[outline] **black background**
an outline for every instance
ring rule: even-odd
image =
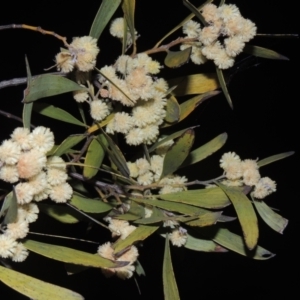
[[[277,254],[273,259],[266,261],[253,261],[234,253],[218,254],[198,253],[184,249],[172,247],[173,264],[179,289],[182,299],[201,299],[208,297],[272,296],[284,292],[292,295],[296,290],[298,281],[291,272],[300,266],[296,242],[299,237],[299,191],[298,187],[299,151],[298,132],[299,124],[298,103],[299,99],[299,39],[257,37],[249,43],[273,49],[288,57],[291,61],[274,61],[263,59],[250,60],[252,67],[239,69],[233,76],[229,88],[235,110],[230,109],[223,95],[212,98],[201,106],[180,127],[199,124],[195,146],[199,146],[223,132],[228,132],[229,138],[223,149],[199,164],[190,168],[187,175],[189,179],[208,179],[220,175],[218,161],[223,152],[234,151],[243,158],[261,158],[287,151],[296,151],[295,155],[261,169],[262,175],[270,177],[277,182],[277,192],[265,199],[268,204],[279,209],[281,214],[291,220],[283,236],[277,234],[261,222],[260,245]],[[77,291],[89,299],[116,298],[122,295],[126,299],[163,299],[161,267],[163,256],[164,240],[157,237],[150,237],[140,250],[140,260],[146,272],[147,277],[137,278],[142,293],[139,297],[134,280],[107,279],[97,270],[90,270],[68,277],[61,263],[52,261],[30,254],[25,263],[13,265],[16,269],[33,276]],[[17,3],[10,1],[0,10],[0,25],[23,23],[41,27],[68,37],[88,35],[91,24],[99,6],[98,1],[88,1],[81,3],[55,1]],[[27,55],[33,76],[54,64],[53,58],[63,44],[55,38],[26,30],[15,29],[0,32],[1,41],[0,56],[0,80],[26,76],[24,56]],[[141,36],[138,41],[138,52],[151,48],[169,30],[179,23],[189,12],[179,0],[167,1],[137,1],[136,16],[136,28]],[[235,4],[240,8],[242,15],[257,23],[258,33],[295,33],[299,26],[296,15],[296,8],[291,0],[283,1],[250,1],[236,0]],[[61,226],[46,216],[30,226],[32,231],[72,236],[97,240],[101,243],[109,240],[109,234],[95,227],[85,236],[86,224]],[[99,41],[100,52],[97,67],[112,64],[121,51],[120,43],[107,34],[103,34]],[[21,116],[23,87],[0,89],[1,109]],[[204,72],[213,66],[203,67],[195,66],[191,63],[179,69],[163,69],[162,76],[168,78],[190,73]],[[60,141],[70,133],[78,133],[80,129],[57,122],[55,130],[56,142]],[[0,115],[0,127],[1,139],[8,137],[14,127],[21,125],[15,122]],[[88,246],[75,242],[44,238],[43,241],[95,252],[96,246]],[[0,283],[0,299],[26,299],[15,292]],[[72,109],[73,102],[70,95],[53,100],[54,105]],[[52,120],[33,116],[34,124],[49,126]],[[160,53],[153,58],[160,59],[165,57]],[[197,7],[203,2],[194,0]]]

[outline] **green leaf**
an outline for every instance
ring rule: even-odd
[[[75,292],[46,282],[15,271],[4,267],[0,266],[0,280],[5,284],[11,288],[24,295],[32,299],[45,300],[53,299],[58,300],[77,300],[84,299],[81,295]]]
[[[45,204],[40,204],[39,202],[38,206],[40,211],[60,222],[68,224],[72,224],[77,223],[83,219],[83,216],[77,212],[68,207],[64,206]]]
[[[185,204],[172,202],[168,201],[164,201],[160,200],[152,199],[147,200],[138,198],[129,198],[133,201],[151,206],[158,207],[169,211],[176,212],[187,215],[191,215],[204,214],[208,212],[208,210],[203,209],[193,206]]]
[[[187,0],[183,0],[183,5],[187,7],[191,12],[195,14],[195,15],[200,21],[204,26],[208,26],[209,25],[204,18],[197,8]]]
[[[180,107],[178,103],[176,98],[174,96],[170,96],[167,100],[166,110],[166,114],[165,121],[169,123],[174,123],[179,121],[180,115]]]
[[[200,147],[196,149],[191,152],[190,153],[186,159],[180,167],[181,168],[185,167],[198,162],[204,159],[220,149],[225,143],[228,137],[227,133],[223,133],[218,136],[212,140]]]
[[[198,219],[186,222],[185,223],[186,225],[191,226],[203,227],[208,226],[215,225],[218,220],[222,213],[223,212],[207,212],[199,217]]]
[[[73,91],[80,90],[86,90],[84,88],[73,81],[63,77],[56,75],[45,74],[36,77],[32,79],[29,86],[25,89],[24,94],[24,102],[26,103],[38,100],[38,99],[52,96]]]
[[[273,211],[265,202],[256,200],[253,199],[253,202],[258,212],[261,217],[269,227],[270,227],[277,232],[283,234],[284,229],[285,229],[288,224],[288,220],[284,218],[280,215]]]
[[[5,201],[9,202],[9,206],[5,215],[3,222],[4,225],[6,225],[10,223],[14,223],[17,219],[18,213],[18,205],[17,196],[15,191],[15,187],[13,187],[13,191],[6,196],[6,199],[8,196],[8,200],[5,199]]]
[[[136,270],[135,270],[137,274],[137,275],[142,276],[140,275],[146,276],[145,270],[143,268],[139,260],[138,259],[135,263],[136,265]]]
[[[115,216],[115,218],[123,220],[132,221],[142,218],[144,215],[144,207],[134,202],[131,202],[129,211],[124,214],[119,215]]]
[[[288,152],[282,153],[268,157],[257,162],[258,166],[261,167],[274,162],[278,160],[280,160],[290,156],[294,154],[295,152],[293,151]]]
[[[212,91],[199,95],[198,95],[180,104],[180,115],[179,122],[186,118],[189,114],[193,112],[198,106],[206,100],[220,93],[219,91]]]
[[[17,218],[17,211],[18,209],[17,198],[13,187],[13,191],[9,193],[6,195],[2,206],[0,212],[0,219],[3,215],[4,217],[4,219],[2,223],[4,225],[8,225],[6,224],[13,223]]]
[[[267,250],[259,246],[255,247],[256,248],[251,251],[247,250],[247,248],[246,248],[242,237],[233,233],[226,229],[220,228],[215,235],[213,239],[215,242],[226,248],[242,255],[245,256],[258,260],[264,260],[269,259],[275,256],[276,255]]]
[[[136,1],[134,0],[123,0],[123,4],[122,7],[126,21],[128,27],[131,35],[134,47],[134,54],[136,51],[136,43],[135,30],[134,21],[135,5]]]
[[[62,246],[38,242],[33,240],[25,240],[24,245],[27,249],[31,251],[49,258],[67,263],[71,263],[84,266],[99,268],[113,268],[122,266],[127,265],[127,263],[121,262],[114,262],[104,258],[99,255],[96,255],[73,249]]]
[[[212,252],[228,252],[228,250],[220,246],[213,241],[209,240],[202,239],[196,238],[188,234],[187,235],[188,237],[185,245],[184,246],[185,248],[190,249],[195,251]]]
[[[180,298],[173,269],[170,251],[169,242],[169,238],[167,234],[165,241],[165,249],[163,263],[163,279],[164,295],[164,299],[167,300],[180,300]]]
[[[103,0],[99,9],[92,24],[89,34],[89,36],[91,36],[96,39],[99,39],[104,29],[117,9],[121,2],[121,0]]]
[[[110,211],[110,210],[114,207],[109,204],[105,203],[101,200],[94,200],[86,197],[77,193],[74,193],[70,201],[71,204],[80,210],[89,213],[102,213]]]
[[[89,133],[93,133],[95,131],[99,130],[99,128],[101,128],[105,126],[114,118],[115,114],[116,113],[111,113],[110,115],[106,117],[107,118],[102,121],[93,125],[94,126],[88,127],[90,128],[86,131]]]
[[[161,178],[164,178],[166,176],[175,172],[187,157],[193,144],[195,136],[194,131],[193,129],[188,129],[182,134],[168,150],[164,158],[162,174],[161,173]]]
[[[97,139],[97,138],[94,138],[91,142],[87,150],[84,164],[85,164],[83,171],[83,174],[85,178],[89,179],[93,177],[97,174],[98,170],[98,169],[101,165],[105,156],[105,152],[103,148]],[[94,168],[89,167],[89,166],[93,166]],[[105,141],[105,138],[101,139]],[[101,138],[100,135],[98,138]]]
[[[149,153],[152,152],[158,147],[166,142],[174,139],[179,137],[180,136],[185,132],[190,129],[196,128],[194,127],[190,127],[185,129],[184,129],[174,133],[166,137],[159,141],[154,144],[148,149]]]
[[[159,227],[160,226],[147,226],[141,225],[138,227],[130,234],[123,240],[119,239],[113,246],[114,250],[114,253],[117,253],[121,251],[127,247],[134,244],[135,242],[144,240],[149,236],[155,232]]]
[[[217,67],[216,66],[216,71],[220,85],[225,96],[229,105],[231,108],[232,110],[233,108],[233,106],[231,98],[229,94],[225,80],[223,75],[223,71]]]
[[[163,194],[159,195],[159,198],[165,200],[193,205],[199,207],[212,209],[216,209],[225,207],[231,204],[231,203],[225,193],[220,188],[216,187],[217,188],[201,189],[195,190],[191,190],[180,192],[167,194]]]
[[[165,59],[164,62],[165,65],[170,68],[176,68],[181,66],[187,62],[189,60],[192,49],[192,47],[190,47],[180,51],[171,51],[169,50]]]
[[[24,128],[26,128],[30,130],[31,120],[32,108],[33,104],[31,103],[24,103],[23,108],[23,112],[22,116]],[[29,64],[26,54],[25,56],[25,60],[27,76],[27,90],[31,83],[32,78]],[[24,94],[25,96],[25,93]],[[24,99],[23,100],[24,102]]]
[[[68,123],[80,126],[87,127],[84,123],[74,117],[74,116],[62,109],[46,103],[36,103],[38,102],[34,103],[33,110],[42,115],[58,120]]]
[[[56,149],[55,151],[52,155],[60,156],[68,152],[71,148],[79,143],[84,139],[87,137],[83,134],[79,134],[77,135],[71,135],[64,140]]]
[[[257,217],[254,209],[251,202],[247,197],[240,189],[232,187],[228,187],[224,185],[218,184],[221,188],[227,195],[232,203],[234,207],[241,225],[246,244],[249,250],[251,250],[255,248],[257,244],[259,234]]]
[[[130,173],[127,164],[126,160],[122,152],[119,148],[109,136],[102,130],[102,132],[109,146],[109,149],[107,146],[99,137],[98,140],[107,153],[108,153],[109,157],[116,166],[123,176],[127,177],[127,178],[131,177],[129,175]]]
[[[265,48],[247,44],[242,51],[248,54],[253,55],[259,57],[270,59],[281,60],[289,60],[287,57],[280,54],[272,50]]]
[[[215,73],[207,73],[205,74],[194,74],[186,76],[176,78],[168,80],[169,87],[170,86],[176,86],[176,88],[171,92],[176,96],[182,96],[194,94],[201,94],[212,91],[216,90],[219,86],[218,78]]]

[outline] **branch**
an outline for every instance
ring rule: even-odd
[[[26,29],[39,32],[43,34],[51,35],[58,39],[62,41],[66,47],[69,47],[69,45],[67,42],[66,37],[63,37],[52,31],[48,31],[43,29],[39,26],[32,26],[24,24],[9,24],[11,25],[6,25],[0,26],[0,30],[13,29]]]
[[[161,52],[167,52],[169,49],[170,48],[176,45],[184,43],[192,43],[197,41],[197,38],[179,38],[175,40],[169,43],[170,44],[163,45],[159,47],[150,49],[146,51],[143,52],[141,52],[149,55],[150,54]]]

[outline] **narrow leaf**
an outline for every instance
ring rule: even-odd
[[[223,212],[207,212],[199,217],[198,219],[186,222],[185,223],[186,225],[191,226],[203,227],[208,226],[215,225],[218,220],[222,213]]]
[[[53,155],[60,156],[66,153],[74,146],[81,142],[86,136],[82,134],[77,134],[79,135],[71,135],[64,140],[57,148],[53,154]]]
[[[49,283],[29,276],[7,268],[0,266],[0,280],[5,284],[11,288],[24,295],[31,299],[46,300],[52,299],[61,300],[79,300],[84,299],[81,295],[75,292],[65,288],[55,285]]]
[[[87,150],[85,160],[85,165],[83,170],[83,174],[85,178],[89,179],[93,177],[97,174],[98,170],[99,166],[100,167],[105,156],[105,151],[99,142],[95,137],[91,142]],[[93,166],[95,168],[87,167],[89,166]]]
[[[179,137],[180,136],[185,132],[190,129],[196,128],[194,127],[190,127],[185,129],[184,129],[174,133],[166,137],[159,141],[154,144],[148,149],[149,153],[152,152],[158,147],[166,142],[167,142],[174,139]]]
[[[129,211],[128,211],[124,214],[123,214],[116,216],[115,217],[115,218],[123,220],[132,221],[134,221],[143,217],[144,215],[144,207],[134,202],[131,202]]]
[[[87,127],[85,124],[66,111],[62,109],[46,103],[40,103],[36,102],[35,104],[34,102],[33,110],[42,115],[58,120],[68,123],[80,126]]]
[[[226,248],[242,255],[245,256],[258,260],[264,260],[269,259],[275,256],[276,255],[267,250],[259,246],[255,247],[254,251],[250,251],[246,248],[242,237],[233,233],[226,229],[220,228],[217,232],[213,239],[215,242]]]
[[[24,102],[26,103],[38,100],[38,99],[53,96],[72,91],[80,90],[84,90],[85,88],[70,80],[61,76],[55,75],[45,74],[36,77],[32,79],[29,86],[25,89],[24,94]]]
[[[186,159],[180,167],[180,168],[185,167],[198,162],[204,159],[220,149],[225,143],[228,137],[227,133],[223,133],[218,136],[212,140],[200,147],[196,149],[191,152],[190,153]]]
[[[236,188],[232,187],[228,187],[222,184],[218,184],[221,188],[227,195],[232,203],[234,207],[241,225],[246,244],[249,250],[252,250],[257,244],[259,234],[258,227],[258,223],[256,214],[251,202],[243,192]]]
[[[255,56],[269,59],[282,60],[289,60],[287,57],[280,54],[272,50],[265,48],[247,44],[244,48],[243,51],[244,52]]]
[[[100,200],[94,200],[86,197],[77,193],[74,193],[70,201],[71,204],[80,210],[89,213],[102,213],[110,211],[113,207],[111,205]]]
[[[3,225],[6,225],[10,223],[14,223],[17,219],[18,213],[18,204],[17,197],[14,186],[13,189],[14,190],[5,197],[7,197],[9,198],[8,203],[9,201],[9,206],[7,210],[7,212],[3,221]]]
[[[278,160],[280,160],[290,156],[294,154],[295,152],[293,151],[288,152],[282,153],[268,157],[257,162],[258,166],[261,167],[274,162]]]
[[[195,135],[193,129],[188,129],[187,131],[182,134],[168,150],[164,158],[163,168],[162,172],[161,177],[162,178],[166,176],[175,172],[187,157],[193,144]]]
[[[31,251],[49,258],[67,263],[71,263],[86,266],[100,268],[113,268],[117,267],[124,266],[124,262],[114,262],[104,258],[99,255],[96,255],[73,249],[61,246],[51,244],[43,243],[32,240],[25,240],[24,245],[27,249]]]
[[[188,62],[191,53],[192,47],[190,47],[180,51],[171,51],[169,50],[165,59],[164,62],[165,65],[170,68],[176,68],[181,66],[187,62]]]
[[[266,224],[274,230],[282,234],[288,223],[288,220],[284,218],[280,215],[273,211],[265,202],[261,201],[253,200],[253,202],[259,214]]]
[[[129,171],[126,160],[122,152],[119,148],[109,136],[102,130],[102,134],[103,133],[108,144],[110,148],[110,150],[102,141],[102,140],[98,138],[98,140],[102,146],[106,151],[108,154],[110,158],[117,167],[123,176],[129,178]]]
[[[60,222],[68,224],[72,224],[77,223],[83,219],[83,216],[77,212],[68,207],[64,206],[53,205],[47,204],[40,204],[39,202],[38,206],[40,211]]]
[[[131,35],[134,47],[134,54],[136,51],[136,44],[135,29],[134,22],[135,4],[136,0],[123,0],[123,4],[122,7],[126,21],[128,27]]]
[[[223,71],[217,67],[216,66],[216,71],[220,85],[225,96],[229,105],[231,108],[232,110],[233,108],[233,106],[231,98],[229,94],[225,80],[223,75]]]
[[[195,15],[200,21],[204,26],[208,26],[209,25],[204,18],[197,8],[187,0],[183,0],[184,7],[185,5],[191,12],[195,14]]]
[[[218,80],[218,78],[215,73],[208,73],[204,74],[194,74],[182,77],[180,77],[168,80],[169,87],[170,86],[176,86],[176,88],[171,92],[176,96],[182,96],[194,94],[201,94],[212,91],[216,90],[220,86]]]
[[[105,118],[107,119],[105,119],[99,123],[97,123],[90,127],[89,128],[87,131],[88,133],[92,133],[107,125],[114,117],[115,115],[115,113],[111,113],[110,115]]]
[[[188,236],[186,244],[184,246],[185,248],[190,249],[195,251],[212,252],[228,252],[228,250],[220,246],[213,241],[209,240],[202,239],[196,238],[188,234],[186,235]]]
[[[180,115],[179,122],[186,118],[189,114],[193,112],[198,106],[206,100],[220,93],[219,91],[210,91],[212,92],[207,92],[204,94],[198,95],[180,104]]]
[[[137,198],[129,198],[133,201],[138,202],[136,203],[141,203],[164,209],[169,211],[176,212],[186,215],[190,215],[205,214],[209,210],[198,208],[197,207],[185,204],[159,200],[154,199],[148,200]]]
[[[227,206],[231,203],[225,193],[220,188],[216,187],[217,188],[202,189],[194,190],[190,190],[176,193],[164,194],[159,195],[160,199],[176,202],[184,203],[196,206],[205,208],[214,209],[222,208]]]
[[[170,251],[169,242],[169,238],[167,234],[165,241],[165,249],[163,263],[163,279],[164,295],[164,299],[167,300],[180,300],[180,298],[173,269]]]
[[[103,0],[92,24],[89,35],[96,39],[99,39],[104,29],[117,9],[121,2],[121,0]]]
[[[174,96],[170,96],[167,100],[166,110],[166,114],[165,121],[169,123],[174,123],[179,121],[180,115],[180,107],[178,103],[176,98]]]
[[[135,229],[128,237],[123,240],[119,239],[113,246],[115,254],[121,251],[127,247],[134,244],[135,242],[144,240],[149,236],[155,232],[159,227],[160,226],[147,226],[141,225]]]
[[[23,105],[23,112],[22,116],[24,128],[30,129],[31,121],[32,108],[33,104],[31,103],[24,103]],[[25,59],[27,78],[27,90],[30,85],[31,83],[31,73],[29,63],[26,55],[25,54]],[[25,92],[24,95],[25,97]],[[24,98],[23,101],[24,102]]]

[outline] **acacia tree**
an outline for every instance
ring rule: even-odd
[[[236,53],[243,51],[264,57],[280,59],[284,57],[275,52],[247,45],[233,50],[220,63],[220,57],[209,56],[215,51],[224,49],[231,35],[226,31],[226,18],[221,16],[223,31],[207,40],[203,38],[206,28],[216,30],[217,20],[210,20],[208,14],[196,12],[189,2],[184,2],[187,7],[198,15],[193,22],[182,22],[179,27],[181,39],[169,38],[160,49],[158,44],[153,48],[135,48],[136,33],[130,1],[122,3],[128,30],[120,30],[125,19],[118,19],[110,23],[111,34],[122,39],[124,49],[119,48],[124,54],[115,62],[116,58],[108,63],[101,56],[103,45],[99,56],[101,63],[96,63],[96,56],[99,52],[95,38],[99,38],[102,28],[111,18],[104,19],[113,8],[112,0],[108,6],[103,5],[92,27],[88,37],[80,37],[70,41],[56,35],[63,43],[65,48],[56,55],[56,68],[65,74],[31,77],[31,62],[27,63],[27,88],[25,92],[23,121],[25,129],[16,129],[12,138],[2,143],[2,175],[8,167],[17,165],[16,179],[5,180],[15,185],[15,191],[6,196],[1,212],[2,218],[2,240],[6,242],[8,233],[13,224],[18,224],[14,202],[21,211],[33,199],[38,202],[37,192],[28,192],[22,197],[22,187],[31,182],[33,176],[48,176],[49,187],[46,196],[57,202],[66,202],[66,205],[54,205],[50,202],[39,204],[39,209],[61,221],[72,218],[90,220],[107,228],[112,233],[113,241],[98,247],[98,261],[86,263],[69,258],[67,262],[80,265],[101,267],[106,275],[116,274],[122,278],[131,277],[136,268],[137,248],[133,245],[155,232],[170,239],[173,245],[203,251],[224,251],[228,249],[256,258],[271,257],[272,253],[261,247],[256,248],[258,233],[255,214],[251,202],[245,197],[253,193],[253,203],[260,214],[274,230],[283,231],[287,221],[274,213],[259,199],[276,189],[275,183],[267,178],[268,189],[257,168],[267,163],[287,156],[292,153],[285,153],[267,160],[242,160],[231,151],[214,159],[221,159],[220,175],[211,180],[186,180],[184,176],[172,175],[183,166],[200,161],[221,147],[227,138],[226,134],[219,134],[199,147],[192,148],[196,129],[192,127],[177,127],[179,123],[206,99],[216,95],[218,87],[222,89],[230,106],[232,102],[226,86],[226,77],[222,71],[232,66]],[[39,126],[29,134],[30,116],[33,101],[33,109],[43,115],[78,125],[86,124],[88,134],[70,136],[55,148],[50,130]],[[52,106],[52,102],[42,103],[41,98],[74,90],[74,97],[77,102],[85,102],[80,109],[85,110],[87,121],[75,119],[60,109]],[[209,60],[217,65],[216,74],[204,78],[197,65],[196,77],[184,74],[188,84],[181,79],[173,79],[176,68],[190,61],[198,64],[200,58]],[[241,237],[222,229],[218,224],[231,220],[214,209],[224,207],[232,203],[240,222],[246,245],[250,252],[244,250]],[[73,249],[49,247],[43,252],[41,244],[28,239],[24,241],[25,234],[15,239],[19,244],[12,244],[12,249],[22,242],[27,249],[66,262],[61,256],[62,250],[71,255]],[[166,243],[164,266],[165,297],[172,299],[177,296],[176,288],[172,289],[174,282],[169,257],[168,243]],[[26,143],[13,155],[12,145],[21,134]],[[161,70],[162,65],[150,58],[157,52],[164,53],[165,70]],[[154,150],[164,142],[173,140],[173,144],[153,155]],[[6,248],[2,246],[2,257],[20,259],[15,256],[16,251],[5,252]],[[19,27],[53,35],[38,28],[23,25]],[[139,135],[148,125],[156,125],[147,134]],[[32,158],[42,164],[36,169],[31,168]],[[67,193],[62,196],[57,186],[64,184]],[[57,171],[65,162],[68,166],[67,173]],[[70,185],[65,182],[67,174],[76,181]],[[101,256],[115,262],[112,266],[100,259]],[[211,189],[199,189],[199,184],[203,186],[217,184]],[[42,143],[35,139],[37,135],[45,135]],[[150,104],[158,99],[162,103],[159,107]],[[12,274],[5,270],[2,280],[7,283],[6,275]],[[25,294],[34,297],[22,287],[17,287]],[[75,256],[83,255],[86,260],[90,255],[76,252]],[[21,253],[25,258],[28,252],[22,248]],[[66,210],[66,206],[76,210],[79,215],[70,210]],[[153,88],[164,95],[153,94]],[[44,149],[45,139],[51,144]],[[102,212],[101,216],[94,217],[93,213]],[[230,7],[233,13],[237,13],[236,7]],[[241,33],[231,34],[241,39]],[[110,160],[103,161],[105,153]],[[159,136],[166,140],[158,143]],[[168,77],[168,67],[173,69]],[[79,182],[85,182],[78,190]],[[200,30],[199,21],[204,22]],[[73,100],[68,106],[77,104]],[[69,108],[73,115],[75,108]],[[96,124],[91,124],[90,116]]]

